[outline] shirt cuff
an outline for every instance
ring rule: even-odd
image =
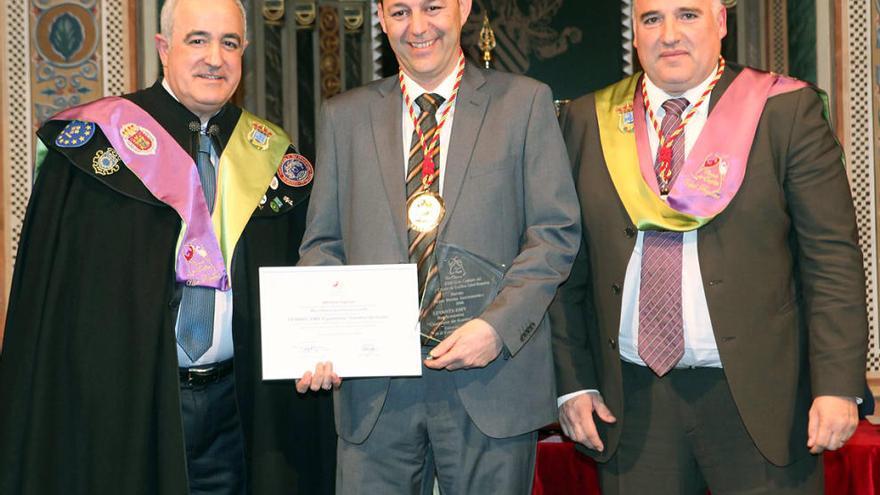
[[[601,395],[599,391],[595,389],[585,389],[563,395],[557,398],[557,408],[561,407],[565,402],[577,396],[582,395],[588,393],[592,393],[597,395]]]

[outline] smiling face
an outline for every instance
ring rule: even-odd
[[[204,121],[217,112],[231,97],[240,82],[242,57],[246,42],[244,38],[244,20],[238,7],[233,0],[215,0],[207,3],[194,0],[179,0],[173,11],[173,27],[169,37],[158,33],[155,37],[158,51],[163,65],[165,78],[174,94],[182,104]]]
[[[432,90],[453,70],[458,60],[461,30],[470,12],[472,0],[384,0],[379,3],[379,21],[403,71],[425,89]]]
[[[633,23],[635,31],[634,44],[638,51],[639,61],[652,82],[668,93],[678,95],[696,86],[706,79],[715,67],[721,53],[721,40],[726,34],[726,10],[718,0],[636,0],[633,10]]]

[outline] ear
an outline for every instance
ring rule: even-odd
[[[727,34],[727,8],[722,5],[719,12],[717,16],[717,21],[719,25],[719,39],[724,38]]]
[[[383,32],[387,34],[385,15],[383,2],[379,2],[377,5],[377,12],[379,21]]]
[[[472,5],[472,0],[458,0],[461,17],[461,26],[463,27],[467,21],[471,11]]]
[[[170,48],[170,44],[168,40],[161,34],[157,33],[154,37],[155,43],[156,48],[163,66],[163,67],[167,67],[167,62],[168,52]]]

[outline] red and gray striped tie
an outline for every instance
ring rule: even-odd
[[[643,242],[639,307],[638,354],[658,376],[663,376],[681,360],[684,352],[684,336],[682,312],[682,233],[663,231],[645,231]],[[682,113],[689,103],[684,97],[665,101],[662,105],[666,113],[660,130],[667,138],[681,123]],[[671,177],[669,183],[670,189],[679,173],[686,157],[683,132],[672,142]],[[655,162],[655,172],[659,172],[659,163]]]
[[[439,290],[438,271],[434,254],[437,229],[426,232],[419,232],[411,228],[408,231],[410,261],[417,264],[418,272],[419,291],[422,297],[420,321],[424,322],[439,302],[442,296]],[[437,129],[436,111],[445,99],[441,95],[424,93],[415,100],[421,110],[417,124],[421,130],[426,144],[430,144]],[[406,181],[407,203],[422,189],[422,170],[424,154],[418,134],[414,129],[411,144]],[[431,151],[433,160],[436,165],[430,188],[432,192],[439,193],[440,155],[439,139],[437,145]],[[433,336],[437,334],[438,328],[423,329],[423,333]]]

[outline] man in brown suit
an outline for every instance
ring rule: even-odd
[[[795,80],[726,64],[720,57],[720,42],[726,33],[726,11],[718,0],[636,0],[633,11],[636,45],[644,73],[572,102],[561,118],[579,192],[583,222],[583,245],[568,282],[562,287],[551,311],[561,424],[565,432],[599,462],[603,494],[684,493],[744,494],[823,493],[820,452],[840,448],[855,430],[857,397],[863,394],[867,328],[862,263],[851,196],[839,146],[823,114],[823,103],[815,90]]]

